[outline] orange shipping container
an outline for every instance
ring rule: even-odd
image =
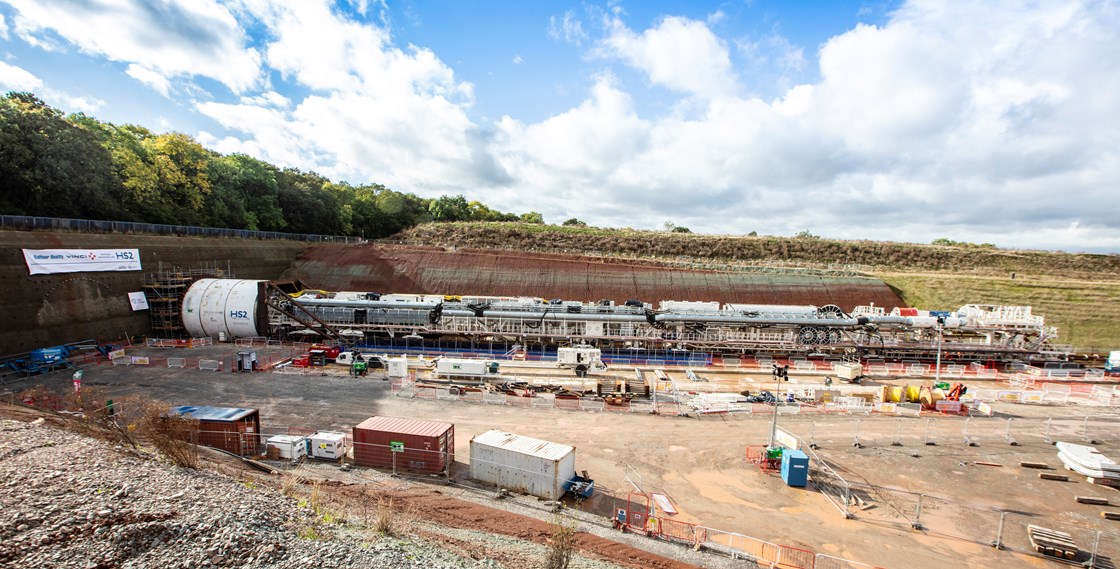
[[[443,472],[454,460],[454,425],[443,422],[375,416],[368,419],[353,428],[354,462],[359,465],[391,469],[395,463],[396,469],[430,473]]]

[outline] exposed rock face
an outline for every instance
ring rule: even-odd
[[[314,246],[301,253],[283,277],[301,280],[311,287],[333,290],[372,291],[388,293],[464,294],[556,298],[591,301],[606,298],[620,302],[633,298],[656,304],[659,300],[692,300],[760,304],[837,305],[846,310],[871,303],[888,308],[907,305],[882,281],[873,278],[755,273],[684,268],[656,262],[582,256],[471,249],[452,250],[436,247],[392,245]]]

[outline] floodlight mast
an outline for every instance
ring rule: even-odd
[[[775,407],[773,413],[772,422],[768,447],[774,449],[776,441],[777,420],[779,400],[778,394],[780,393],[781,385],[780,381],[784,378],[787,382],[789,365],[781,366],[774,364],[772,366],[772,373],[775,379],[776,387],[774,397],[775,401],[774,403]]]

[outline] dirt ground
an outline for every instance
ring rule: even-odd
[[[818,490],[790,487],[745,461],[745,446],[767,444],[772,415],[709,415],[697,417],[524,408],[399,397],[390,392],[389,382],[375,377],[352,378],[345,374],[226,373],[101,365],[86,370],[83,387],[97,387],[113,398],[140,392],[173,404],[258,407],[265,433],[290,428],[346,430],[373,414],[453,422],[456,430],[456,477],[466,476],[470,437],[493,428],[576,446],[577,470],[588,470],[600,490],[584,508],[607,517],[635,488],[666,495],[679,512],[670,518],[890,569],[1011,566],[1046,567],[1056,563],[1032,554],[1024,536],[1027,523],[1069,531],[1084,551],[1097,547],[1099,567],[1120,557],[1120,537],[1115,523],[1100,519],[1099,513],[1117,508],[1076,503],[1074,496],[1101,497],[1120,504],[1116,489],[1093,485],[1071,472],[1069,483],[1041,480],[1037,470],[1020,467],[1022,461],[1047,463],[1051,473],[1066,473],[1047,438],[1075,442],[1092,439],[1103,453],[1120,454],[1120,415],[1116,408],[1083,405],[1043,406],[996,404],[994,417],[928,416],[916,419],[874,416],[821,415],[779,416],[778,426],[818,445],[817,454],[846,479],[863,502],[849,506],[850,519]],[[69,389],[70,377],[61,373],[2,387],[15,393],[39,384],[58,390]],[[721,384],[767,388],[765,378],[720,373]],[[190,358],[237,351],[230,345],[183,353]],[[820,377],[798,377],[793,373],[792,383],[819,383]],[[439,495],[432,495],[432,511],[441,511]],[[990,546],[998,536],[1003,550]]]

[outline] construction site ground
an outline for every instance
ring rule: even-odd
[[[310,370],[304,373],[230,373],[160,367],[98,365],[85,368],[82,389],[96,388],[112,399],[138,393],[173,404],[259,408],[265,434],[293,429],[346,431],[371,415],[441,420],[455,424],[457,460],[451,474],[454,480],[467,481],[470,437],[493,428],[576,446],[577,471],[584,470],[597,481],[597,495],[579,507],[604,523],[635,489],[666,495],[679,513],[663,517],[889,569],[1011,566],[1034,567],[1058,566],[1058,561],[1035,554],[1026,541],[1026,525],[1033,524],[1071,533],[1083,551],[1097,550],[1096,567],[1107,567],[1120,556],[1120,528],[1100,516],[1101,511],[1120,511],[1118,490],[1088,483],[1084,477],[1064,470],[1050,441],[1093,442],[1105,455],[1120,456],[1120,414],[1116,407],[1082,404],[1042,406],[996,403],[993,417],[923,414],[920,418],[812,413],[778,417],[778,426],[818,446],[816,452],[853,486],[855,496],[846,519],[840,506],[815,489],[791,487],[745,460],[745,447],[768,443],[772,414],[675,415],[602,411],[593,412],[478,404],[397,396],[384,376],[351,377],[344,369]],[[134,355],[227,359],[239,349],[231,344],[185,350],[129,349]],[[6,398],[40,385],[62,394],[71,389],[70,373],[55,373],[5,385]],[[769,390],[775,384],[767,375],[704,370],[724,383]],[[386,473],[358,468],[345,474],[332,465],[315,465],[314,471],[351,480],[383,480]],[[875,392],[883,380],[858,385],[833,385],[845,391]],[[792,369],[789,385],[821,384],[822,376],[800,376]],[[1077,503],[1076,496],[1102,497],[1118,507]],[[461,524],[483,530],[493,523],[475,514]],[[1067,482],[1040,479],[1039,472],[1070,475]],[[995,381],[965,380],[974,387],[998,387]],[[1022,462],[1045,463],[1046,470],[1021,467]],[[667,369],[671,375],[683,376],[683,370]],[[550,375],[571,378],[559,369]],[[539,367],[524,375],[541,375]],[[991,547],[998,536],[1002,548]]]

